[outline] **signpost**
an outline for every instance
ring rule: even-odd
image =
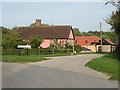
[[[19,57],[20,55],[20,49],[27,49],[27,58],[28,56],[28,49],[31,49],[31,45],[19,45],[17,46],[19,50]]]

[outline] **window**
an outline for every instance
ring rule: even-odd
[[[85,43],[88,43],[87,39],[86,41],[85,39]]]

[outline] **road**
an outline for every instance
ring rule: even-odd
[[[103,55],[93,54],[89,54],[85,55],[68,56],[56,57],[50,57],[50,60],[40,62],[28,63],[18,64],[20,63],[3,63],[2,81],[3,84],[2,85],[3,88],[116,88],[118,87],[118,83],[114,81],[106,80],[110,77],[105,74],[95,71],[89,68],[84,66],[84,65],[92,59],[97,57],[101,57]]]

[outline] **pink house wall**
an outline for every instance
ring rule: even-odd
[[[69,38],[71,39],[75,39],[74,38],[72,30],[70,30]]]
[[[59,44],[65,45],[67,43],[73,44],[74,42],[74,38],[72,30],[70,30],[69,39],[71,40],[64,39],[60,39],[56,42]],[[54,41],[50,39],[44,39],[44,40],[40,45],[40,47],[44,48],[48,48],[51,44],[52,43],[54,43]]]
[[[40,47],[44,48],[48,48],[50,46],[51,42],[51,40],[49,39],[45,39],[40,45]]]

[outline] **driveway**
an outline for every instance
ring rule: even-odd
[[[71,56],[55,57],[50,57],[51,60],[44,61],[40,62],[28,63],[24,64],[12,63],[3,63],[3,88],[116,88],[118,87],[118,83],[113,81],[107,80],[110,77],[105,74],[95,71],[89,68],[84,66],[84,65],[92,59],[97,57],[101,57],[103,55],[97,54],[87,54],[82,55]]]

